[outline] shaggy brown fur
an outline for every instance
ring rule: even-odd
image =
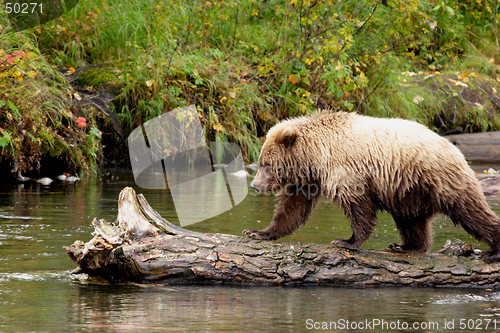
[[[268,227],[260,231],[244,230],[244,234],[255,239],[276,239],[292,233],[307,222],[320,194],[340,205],[350,221],[353,233],[350,239],[337,239],[331,243],[356,250],[368,239],[376,222],[376,211],[385,210],[392,214],[402,239],[402,245],[391,244],[389,248],[395,251],[410,252],[425,252],[430,248],[432,240],[431,220],[436,213],[447,214],[455,224],[459,224],[470,234],[488,244],[491,249],[483,254],[484,260],[490,261],[500,261],[500,220],[489,207],[473,172],[468,165],[460,151],[448,141],[418,123],[399,119],[384,119],[367,117],[352,113],[334,113],[327,112],[280,122],[270,130],[260,155],[258,173],[250,186],[261,192],[272,191],[277,192],[278,202],[272,221]]]

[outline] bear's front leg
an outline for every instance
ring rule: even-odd
[[[269,226],[262,230],[258,231],[245,229],[243,232],[249,238],[260,240],[275,240],[287,235],[289,235],[296,231],[299,227],[305,224],[309,218],[319,196],[317,188],[310,185],[296,186],[289,188],[279,195],[274,216]]]
[[[363,198],[363,200],[341,203],[342,208],[349,219],[351,223],[352,235],[350,239],[336,239],[331,242],[331,244],[348,249],[358,249],[370,236],[374,226],[376,225],[376,208],[369,198]]]

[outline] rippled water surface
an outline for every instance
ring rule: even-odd
[[[429,331],[458,331],[462,328],[471,331],[491,331],[500,330],[500,293],[493,291],[409,288],[389,288],[357,289],[341,287],[301,287],[205,285],[105,285],[89,284],[84,276],[74,276],[69,273],[76,266],[66,254],[65,248],[76,240],[90,241],[92,229],[90,225],[93,216],[112,220],[116,219],[118,194],[123,187],[131,186],[144,195],[155,209],[168,220],[178,223],[171,197],[167,191],[139,189],[135,187],[131,173],[125,170],[115,170],[113,178],[85,180],[76,185],[57,184],[47,188],[27,184],[0,190],[0,332],[147,332],[160,330],[185,332],[233,332],[238,331],[259,332],[284,332],[319,331],[323,328],[333,331],[385,331],[410,330],[422,332]],[[274,201],[272,197],[256,196],[250,191],[248,197],[238,206],[218,217],[187,227],[195,231],[240,234],[244,228],[260,229],[266,227],[273,213]],[[329,243],[334,238],[351,236],[349,224],[339,209],[323,201],[315,211],[309,223],[286,241]],[[363,248],[384,248],[388,243],[400,241],[392,219],[386,214],[381,214],[374,234]],[[434,224],[435,233],[433,250],[440,248],[447,239],[459,238],[465,241],[473,241],[462,229],[454,227],[448,218],[439,217]],[[500,205],[491,201],[492,206],[500,215]]]

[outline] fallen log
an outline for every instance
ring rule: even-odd
[[[68,255],[79,265],[72,273],[85,273],[92,277],[100,277],[112,282],[208,283],[282,284],[297,285],[313,284],[328,285],[379,286],[409,285],[414,286],[495,288],[500,287],[500,263],[487,264],[480,259],[474,244],[465,244],[460,241],[448,242],[442,250],[429,254],[397,254],[384,251],[364,250],[355,251],[335,247],[329,244],[281,243],[270,241],[256,241],[245,237],[223,234],[204,234],[183,229],[164,220],[148,203],[142,195],[137,195],[132,188],[124,188],[119,195],[117,220],[113,223],[95,218],[92,223],[95,229],[92,240],[86,243],[79,240],[67,248]]]
[[[464,134],[457,134],[444,136],[463,153],[467,161],[480,162],[492,162],[496,163],[500,162],[500,131],[493,132],[474,133]]]

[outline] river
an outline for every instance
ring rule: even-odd
[[[135,186],[131,172],[126,170],[112,170],[113,177],[85,179],[77,184],[55,184],[46,188],[33,183],[0,189],[0,332],[140,332],[163,331],[194,332],[303,332],[320,331],[385,332],[402,330],[419,332],[470,331],[500,331],[500,292],[485,290],[415,288],[410,287],[361,289],[342,287],[292,287],[270,286],[206,285],[141,285],[133,284],[115,285],[90,283],[85,276],[74,276],[69,273],[75,266],[66,253],[65,248],[76,240],[90,241],[93,228],[89,225],[94,217],[112,220],[116,218],[118,193],[126,186],[131,186],[144,195],[155,209],[170,222],[178,223],[171,198],[167,191],[142,189]],[[195,231],[240,234],[243,229],[260,229],[268,225],[274,209],[274,198],[254,195],[251,189],[242,204],[219,216],[187,227]],[[294,235],[280,240],[287,241],[328,243],[335,238],[351,236],[349,223],[338,208],[323,200],[316,209],[310,221]],[[380,213],[378,225],[370,239],[362,248],[382,248],[393,242],[399,242],[399,236],[389,215]],[[459,238],[465,241],[474,241],[460,228],[455,228],[448,218],[438,217],[434,224],[435,232],[433,250],[439,249],[447,239]],[[500,204],[491,201],[492,208],[500,215]]]

